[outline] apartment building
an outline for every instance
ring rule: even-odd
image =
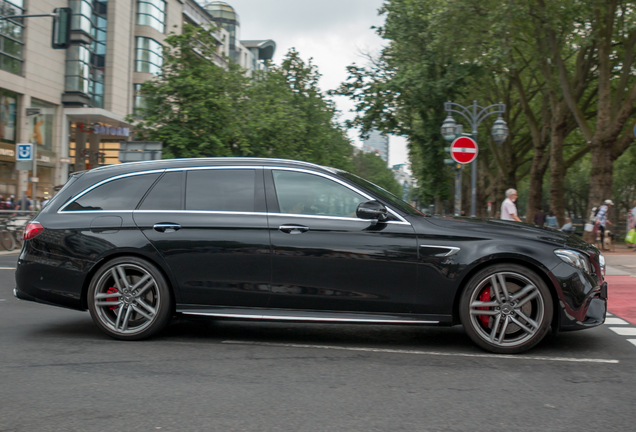
[[[209,2],[202,5],[193,0],[0,0],[0,16],[50,14],[57,7],[71,7],[73,11],[71,39],[72,43],[68,49],[53,50],[51,46],[52,17],[19,18],[0,21],[0,195],[31,193],[34,185],[38,197],[52,195],[54,186],[64,183],[71,172],[118,162],[119,144],[133,139],[133,127],[125,119],[141,101],[138,90],[143,82],[159,74],[163,63],[162,46],[170,32],[180,33],[185,22],[194,25],[217,25],[214,35],[218,43],[218,56],[214,57],[215,64],[224,67],[227,61],[237,61],[250,74],[253,70],[262,69],[275,52],[275,43],[269,40],[241,42],[238,38],[240,27],[238,16],[228,4],[223,2]],[[37,150],[37,181],[32,183],[29,171],[16,171],[16,143],[33,143]]]

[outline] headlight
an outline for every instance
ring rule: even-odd
[[[588,257],[584,254],[576,251],[564,249],[560,249],[553,251],[557,256],[565,262],[575,267],[580,269],[589,274],[591,273],[591,266]]]
[[[602,273],[603,277],[605,277],[606,270],[605,259],[603,255],[601,254],[599,254],[599,263]]]

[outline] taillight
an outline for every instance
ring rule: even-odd
[[[23,238],[26,241],[34,238],[40,234],[44,231],[44,227],[38,222],[29,222],[24,229]]]

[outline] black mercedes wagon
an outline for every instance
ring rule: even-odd
[[[161,330],[175,314],[241,319],[316,322],[433,325],[449,326],[461,323],[472,340],[487,351],[516,354],[538,344],[548,331],[584,329],[605,322],[607,285],[604,281],[604,258],[595,247],[560,232],[514,222],[468,218],[426,216],[379,187],[348,172],[298,161],[249,158],[200,158],[131,163],[103,167],[72,175],[64,187],[25,229],[25,240],[17,265],[15,295],[20,299],[89,311],[96,325],[113,338],[128,340],[147,338]]]

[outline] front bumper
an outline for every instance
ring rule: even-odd
[[[608,285],[595,275],[589,275],[567,264],[563,263],[556,266],[552,271],[553,282],[557,290],[558,303],[554,305],[558,311],[558,330],[563,331],[578,330],[597,326],[604,323],[607,311]]]

